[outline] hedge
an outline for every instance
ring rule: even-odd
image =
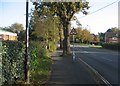
[[[2,80],[3,84],[14,84],[16,80],[21,79],[21,80],[24,79],[24,59],[25,49],[25,45],[23,43],[14,41],[7,41],[2,43],[3,48],[1,49],[3,49],[2,52]]]
[[[120,51],[120,43],[106,43],[102,44],[102,47],[108,49]]]
[[[5,85],[12,84],[17,84],[15,83],[21,84],[21,81],[23,85],[25,81],[24,80],[24,65],[25,49],[25,44],[21,42],[15,41],[6,41],[2,43],[2,81],[3,83],[1,84]],[[51,69],[52,61],[48,51],[39,44],[41,43],[35,42],[31,42],[30,45],[29,49],[30,61],[31,65],[30,66],[30,77],[31,83],[35,83],[37,82],[41,83],[45,81],[47,79],[49,72],[50,74]]]

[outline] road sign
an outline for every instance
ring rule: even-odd
[[[70,35],[76,35],[77,34],[76,29],[73,28],[70,33]]]
[[[73,28],[70,33],[71,36],[72,34],[73,38],[73,59],[74,63],[76,58],[75,57],[74,44],[75,37],[73,37],[77,34],[76,29]]]

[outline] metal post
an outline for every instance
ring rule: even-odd
[[[74,34],[73,36],[73,61],[75,61],[75,57],[74,46]]]

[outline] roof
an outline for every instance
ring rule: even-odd
[[[117,33],[111,32],[106,32],[105,35],[106,33],[106,37],[110,38],[114,37],[118,37]]]
[[[105,32],[114,32],[110,29],[109,29]]]
[[[10,32],[3,30],[0,29],[0,35],[8,35],[17,36],[17,34],[15,33]]]

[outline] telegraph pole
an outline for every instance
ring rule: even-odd
[[[29,59],[29,55],[28,51],[29,43],[29,34],[28,21],[28,7],[29,3],[28,0],[26,0],[26,42],[24,43],[26,43],[25,56],[25,71],[24,69],[25,75],[25,80],[28,85],[30,83],[29,74],[29,64],[30,66]]]

